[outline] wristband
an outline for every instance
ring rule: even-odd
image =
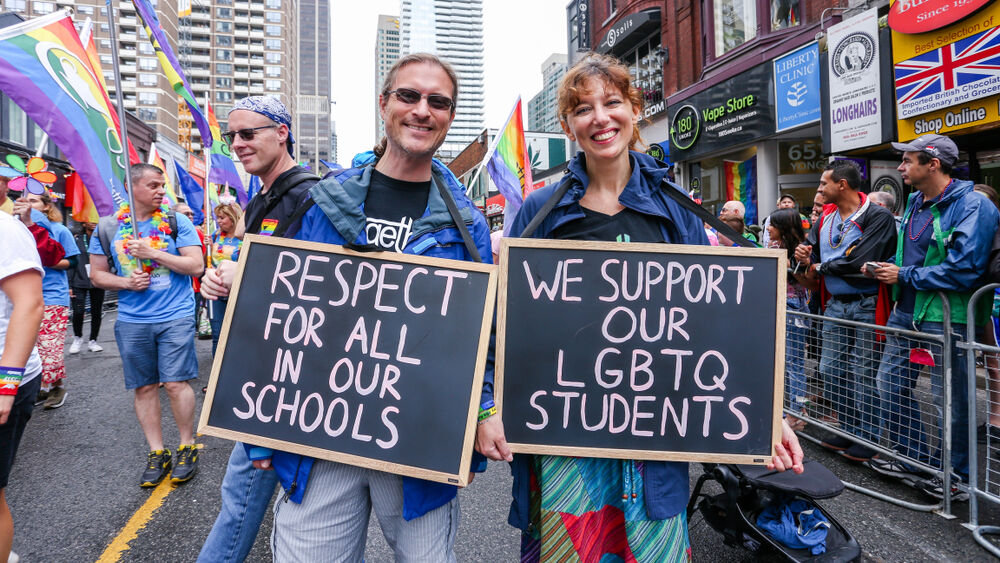
[[[17,368],[0,366],[0,396],[6,395],[13,396],[17,394],[17,390],[21,382],[24,372],[24,368]]]
[[[493,406],[487,409],[481,410],[478,416],[478,420],[480,424],[486,421],[487,419],[496,414],[497,410],[495,406]]]
[[[483,412],[484,411],[494,407],[495,405],[494,401],[491,399],[489,399],[482,403],[480,407],[479,412]]]

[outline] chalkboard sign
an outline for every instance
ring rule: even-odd
[[[495,298],[496,272],[495,266],[385,252],[359,253],[338,246],[248,235],[243,244],[236,280],[229,302],[198,431],[203,433],[335,461],[457,485],[467,484]]]
[[[783,386],[786,255],[780,250],[524,239],[503,239],[499,299],[496,397],[508,442],[514,452],[631,459],[725,462],[759,464],[770,461],[774,445],[780,441],[780,409]]]

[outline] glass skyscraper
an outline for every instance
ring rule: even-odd
[[[446,60],[454,67],[459,79],[459,91],[456,116],[450,131],[438,154],[445,160],[449,160],[460,152],[481,133],[484,127],[483,34],[481,0],[401,0],[400,31],[401,55],[416,52],[431,52]]]

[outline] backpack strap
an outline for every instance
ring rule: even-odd
[[[268,202],[261,213],[246,219],[245,224],[247,233],[257,233],[264,219],[280,202],[286,193],[304,182],[314,179],[319,179],[316,175],[305,170],[300,167],[279,189],[272,194],[270,193],[259,192],[255,197],[262,197]]]
[[[315,201],[311,198],[310,198],[300,204],[289,218],[285,221],[280,223],[272,234],[273,237],[283,237],[290,226],[294,224],[302,218],[306,212],[307,212],[315,205]]]
[[[432,183],[437,185],[439,192],[447,207],[449,212],[459,231],[468,252],[475,262],[481,263],[483,260],[459,211],[452,195],[441,181],[435,181],[432,177]]]
[[[168,225],[170,229],[170,235],[174,242],[176,243],[178,236],[178,229],[176,213],[170,209],[167,214]]]
[[[759,248],[758,244],[745,238],[741,233],[737,233],[736,231],[679,190],[674,188],[665,178],[661,183],[661,191],[664,192],[672,198],[682,207],[691,212],[735,243],[735,245],[752,248]]]
[[[108,262],[110,272],[117,275],[117,269],[111,252],[112,242],[117,230],[117,219],[114,214],[99,219],[97,233],[102,250]]]
[[[548,199],[538,211],[519,236],[522,238],[530,238],[544,219],[561,199],[568,190],[571,182],[567,180],[560,183]]]

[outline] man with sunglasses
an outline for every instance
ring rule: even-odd
[[[250,201],[236,230],[237,237],[242,238],[245,233],[278,236],[291,235],[299,227],[294,213],[308,198],[308,191],[320,178],[296,164],[292,156],[294,140],[291,131],[291,114],[277,98],[262,96],[251,96],[238,101],[228,115],[228,130],[222,134],[247,171],[261,178],[262,189]],[[261,471],[254,468],[247,453],[253,449],[237,442],[231,454],[221,488],[222,506],[216,521],[201,551],[198,561],[215,562],[244,561],[251,550],[277,484],[277,477],[273,471]],[[227,297],[236,271],[236,262],[224,261],[216,268],[208,270],[202,280],[201,295],[213,300]]]
[[[355,167],[323,180],[311,190],[311,199],[296,238],[305,240],[450,259],[492,262],[488,223],[465,194],[465,189],[446,167],[432,157],[443,142],[454,118],[458,81],[452,66],[430,54],[409,54],[398,60],[388,73],[377,100],[387,133],[373,153],[355,157]],[[398,560],[455,561],[454,544],[459,518],[457,487],[284,452],[252,453],[256,466],[275,470],[286,493],[275,506],[272,542],[274,561],[363,560],[370,512],[374,511],[384,535]],[[485,458],[473,463],[476,471],[485,469]]]
[[[892,262],[881,262],[872,273],[876,279],[891,286],[896,303],[887,326],[936,334],[943,334],[945,309],[940,297],[942,293],[948,297],[952,330],[964,332],[970,298],[974,291],[987,283],[986,273],[992,241],[1000,220],[997,209],[987,197],[975,192],[973,182],[951,178],[952,169],[958,160],[958,148],[949,137],[929,133],[908,143],[892,143],[894,148],[902,153],[902,163],[898,168],[904,181],[914,189],[908,200]],[[879,389],[882,394],[882,416],[889,441],[896,450],[907,457],[938,468],[942,466],[941,451],[930,451],[930,433],[925,431],[914,390],[923,364],[930,364],[931,388],[938,421],[942,415],[943,399],[942,351],[939,345],[929,346],[889,332],[878,376]],[[954,332],[951,343],[952,359],[951,396],[952,432],[951,469],[958,478],[968,481],[969,462],[968,449],[968,376],[965,352],[956,345],[960,339]],[[869,463],[875,471],[911,482],[932,497],[943,499],[944,481],[936,476],[928,479],[900,461],[881,459]],[[976,326],[981,327],[989,321],[992,299],[981,299],[978,304]],[[951,489],[954,499],[968,498],[967,493],[958,493],[953,479]],[[933,358],[919,358],[922,347],[928,347]],[[938,442],[942,425],[937,423]]]
[[[887,209],[873,204],[860,190],[863,180],[857,165],[849,160],[838,160],[827,165],[821,177],[819,189],[825,200],[823,212],[795,253],[795,260],[808,267],[807,276],[822,278],[822,293],[825,298],[824,322],[821,330],[822,348],[819,371],[825,387],[824,395],[843,430],[863,441],[878,443],[879,438],[878,397],[875,379],[880,345],[873,329],[849,327],[839,321],[844,320],[875,324],[878,305],[888,308],[888,299],[879,300],[879,283],[860,274],[865,262],[886,260],[891,256],[896,243],[895,219]],[[856,461],[869,461],[876,452],[859,442],[831,434],[821,445]]]

